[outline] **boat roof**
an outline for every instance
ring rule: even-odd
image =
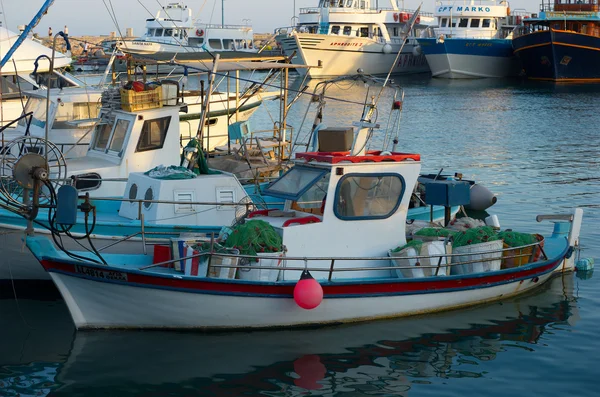
[[[15,66],[13,60],[16,65],[17,73],[31,73],[34,69],[34,61],[41,55],[52,56],[52,50],[39,42],[26,38],[13,54],[5,66],[2,70],[2,74],[15,74]],[[0,26],[0,58],[4,57],[12,46],[17,40],[20,35]],[[71,65],[71,57],[57,51],[55,54],[54,68],[61,68]],[[44,72],[49,70],[49,63],[46,58],[39,61],[38,72]]]
[[[95,87],[91,87],[67,87],[62,89],[54,88],[50,89],[50,99],[53,103],[59,98],[64,102],[97,102],[101,95],[104,89]],[[27,96],[45,99],[47,98],[47,89],[39,89],[37,90],[29,91],[25,92]]]
[[[351,156],[349,151],[342,152],[299,152],[294,155],[297,160],[304,160],[307,162],[315,162],[329,164],[350,163],[354,164],[361,163],[398,162],[407,161],[407,160],[420,161],[420,155],[407,153],[376,151],[369,151],[364,155],[360,156]]]

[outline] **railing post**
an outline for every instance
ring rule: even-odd
[[[331,259],[331,262],[328,277],[328,281],[331,281],[332,277],[332,273],[333,273],[335,259]]]

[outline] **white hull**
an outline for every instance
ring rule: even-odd
[[[280,39],[284,53],[289,56],[296,50],[297,56],[293,58],[292,62],[316,67],[308,69],[297,69],[300,74],[308,73],[310,78],[325,78],[344,75],[356,75],[361,68],[364,74],[380,75],[389,73],[401,48],[401,44],[392,44],[389,53],[384,52],[384,44],[368,38],[350,37],[297,33],[292,36]],[[404,47],[392,72],[394,74],[409,74],[430,72],[424,55],[413,55],[413,50],[416,44],[408,42]],[[320,68],[315,66],[322,64]]]
[[[477,56],[473,55],[449,54],[434,54],[426,56],[433,77],[456,79],[485,78],[497,78],[515,76],[519,69],[518,59],[514,58]]]
[[[68,306],[77,329],[96,328],[172,328],[176,329],[193,328],[210,329],[233,328],[261,328],[362,321],[366,320],[428,313],[457,308],[508,297],[537,287],[551,277],[551,272],[541,276],[536,283],[529,280],[491,287],[433,294],[422,294],[351,298],[326,298],[317,309],[307,310],[299,308],[291,298],[250,297],[219,294],[191,293],[172,290],[138,287],[113,283],[100,282],[51,271],[51,276]]]
[[[130,53],[139,54],[155,54],[164,52],[165,53],[208,53],[203,47],[177,44],[155,42],[142,40],[132,40],[130,41],[123,41],[119,43],[119,47]],[[256,53],[256,49],[239,49],[235,50],[229,49],[224,49],[220,50],[214,50],[210,52],[221,52],[234,53],[238,52],[247,53]]]

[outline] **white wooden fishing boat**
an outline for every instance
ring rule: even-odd
[[[434,21],[431,15],[417,11],[400,9],[396,0],[390,0],[386,8],[372,0],[354,0],[344,1],[320,0],[317,7],[301,8],[297,27],[291,29],[282,29],[276,39],[287,56],[294,55],[292,62],[315,67],[297,71],[302,75],[306,73],[312,78],[322,78],[363,73],[375,75],[391,73],[398,74],[423,73],[429,71],[425,56],[418,52],[415,38]],[[418,13],[413,29],[409,31],[412,15]]]

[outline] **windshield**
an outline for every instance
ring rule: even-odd
[[[310,168],[309,167],[295,166],[280,178],[271,184],[264,192],[275,197],[290,199],[296,201],[302,196],[314,185],[318,182],[321,182],[325,175],[330,173],[328,169]]]
[[[68,129],[77,128],[76,124],[70,124],[69,121],[92,119],[97,117],[102,104],[95,102],[91,103],[87,102],[80,103],[64,102],[57,109],[55,120],[52,126],[55,129]]]
[[[45,127],[46,123],[46,101],[44,98],[30,97],[27,102],[25,108],[24,113],[34,112],[33,113],[31,124],[40,127]],[[22,118],[17,124],[25,127],[27,124],[26,118]],[[51,106],[55,106],[52,103]]]

